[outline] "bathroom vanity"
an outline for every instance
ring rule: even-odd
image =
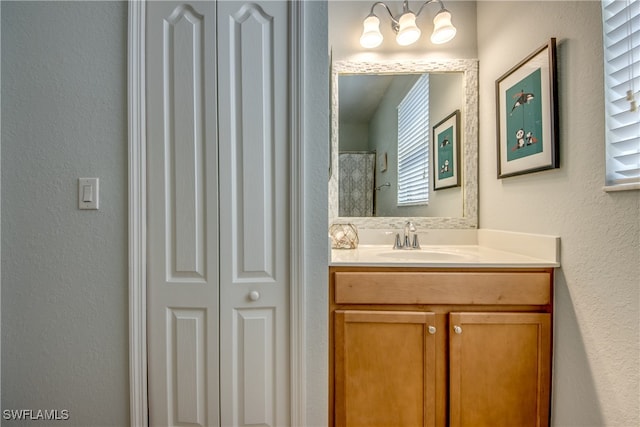
[[[329,426],[336,427],[468,426],[515,427],[549,426],[551,386],[553,311],[553,272],[559,265],[559,237],[478,229],[478,89],[478,64],[476,60],[461,59],[453,60],[416,60],[383,62],[337,61],[332,64],[332,91],[329,198],[329,224],[351,226],[359,230],[358,249],[332,249],[329,273]],[[453,93],[462,93],[462,97],[430,95],[436,107],[430,111],[430,124],[438,123],[449,111],[460,110],[461,186],[439,191],[430,180],[428,209],[423,206],[399,207],[397,211],[374,217],[341,217],[339,152],[346,150],[340,129],[341,105],[363,105],[349,97],[349,81],[389,75],[420,74],[436,78],[449,73],[459,74],[460,85]],[[392,121],[371,120],[367,147],[383,159],[375,179],[376,202],[389,198],[396,204],[396,168],[385,164],[397,165],[393,143],[397,138]],[[402,239],[415,230],[419,235],[420,249],[405,250],[414,239]],[[389,126],[377,128],[382,121]]]
[[[551,382],[553,303],[553,271],[559,264],[555,253],[544,259],[480,245],[443,246],[426,246],[416,251],[393,251],[388,246],[372,245],[349,251],[333,250],[329,273],[330,393],[330,426],[548,426]],[[557,248],[559,242],[550,238],[548,248]]]

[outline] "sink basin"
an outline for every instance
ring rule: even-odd
[[[433,250],[392,250],[394,251],[389,251],[378,253],[379,257],[404,260],[425,261],[425,262],[432,261],[454,261],[464,259],[469,259],[471,255],[447,251]]]

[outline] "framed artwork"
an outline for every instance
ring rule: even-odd
[[[460,111],[456,110],[433,127],[433,160],[432,165],[434,180],[434,191],[461,185],[460,172],[460,133],[459,129],[460,121]]]
[[[558,117],[557,98],[556,57],[556,38],[551,38],[549,42],[535,51],[507,72],[496,81],[497,131],[497,166],[498,178],[502,178],[559,167]]]

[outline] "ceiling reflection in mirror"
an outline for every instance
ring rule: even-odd
[[[330,222],[349,222],[368,228],[385,228],[398,226],[407,217],[425,226],[440,228],[475,228],[477,224],[477,60],[439,60],[435,61],[411,61],[387,63],[340,61],[333,64],[332,83],[332,123],[330,197]],[[429,199],[407,206],[398,206],[398,106],[412,89],[420,77],[426,74],[427,85],[424,119],[417,121],[424,139],[419,143],[428,149],[420,163],[421,173]],[[433,174],[444,167],[434,163],[433,126],[457,111],[461,112],[459,135],[461,156],[454,166],[460,169],[461,185],[435,190]],[[406,125],[413,129],[414,124]]]

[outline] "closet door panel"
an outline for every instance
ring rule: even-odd
[[[228,17],[228,51],[229,55],[228,72],[228,105],[223,98],[221,104],[228,107],[228,122],[222,121],[228,128],[229,134],[224,138],[225,150],[230,156],[231,209],[239,215],[232,219],[232,239],[235,281],[270,282],[275,280],[274,257],[275,241],[275,188],[274,163],[276,155],[275,129],[277,116],[274,110],[274,68],[273,19],[259,6],[250,5],[242,7]]]
[[[250,425],[271,426],[289,425],[289,379],[288,314],[289,268],[288,131],[287,50],[288,2],[266,1],[261,3],[218,2],[219,103],[220,131],[221,311],[221,419],[223,425],[246,426]]]
[[[236,315],[233,333],[237,338],[235,342],[237,347],[233,350],[241,357],[237,361],[237,372],[241,375],[238,379],[242,382],[239,387],[238,406],[242,411],[239,415],[243,421],[243,425],[256,425],[271,424],[267,421],[273,420],[274,397],[271,392],[274,382],[273,357],[275,356],[273,347],[274,311],[274,308],[258,309],[235,310]]]
[[[219,372],[218,205],[218,176],[215,83],[215,3],[186,3],[171,2],[147,2],[147,83],[148,233],[148,282],[147,286],[149,409],[150,425],[201,426],[219,425]]]
[[[167,187],[170,193],[170,205],[168,211],[172,231],[169,235],[174,241],[171,245],[171,274],[174,278],[183,277],[193,277],[204,278],[206,248],[204,246],[204,179],[204,112],[203,103],[204,82],[203,69],[204,51],[203,16],[197,13],[191,6],[176,7],[172,14],[164,20],[163,31],[164,116],[165,140],[170,180]]]

